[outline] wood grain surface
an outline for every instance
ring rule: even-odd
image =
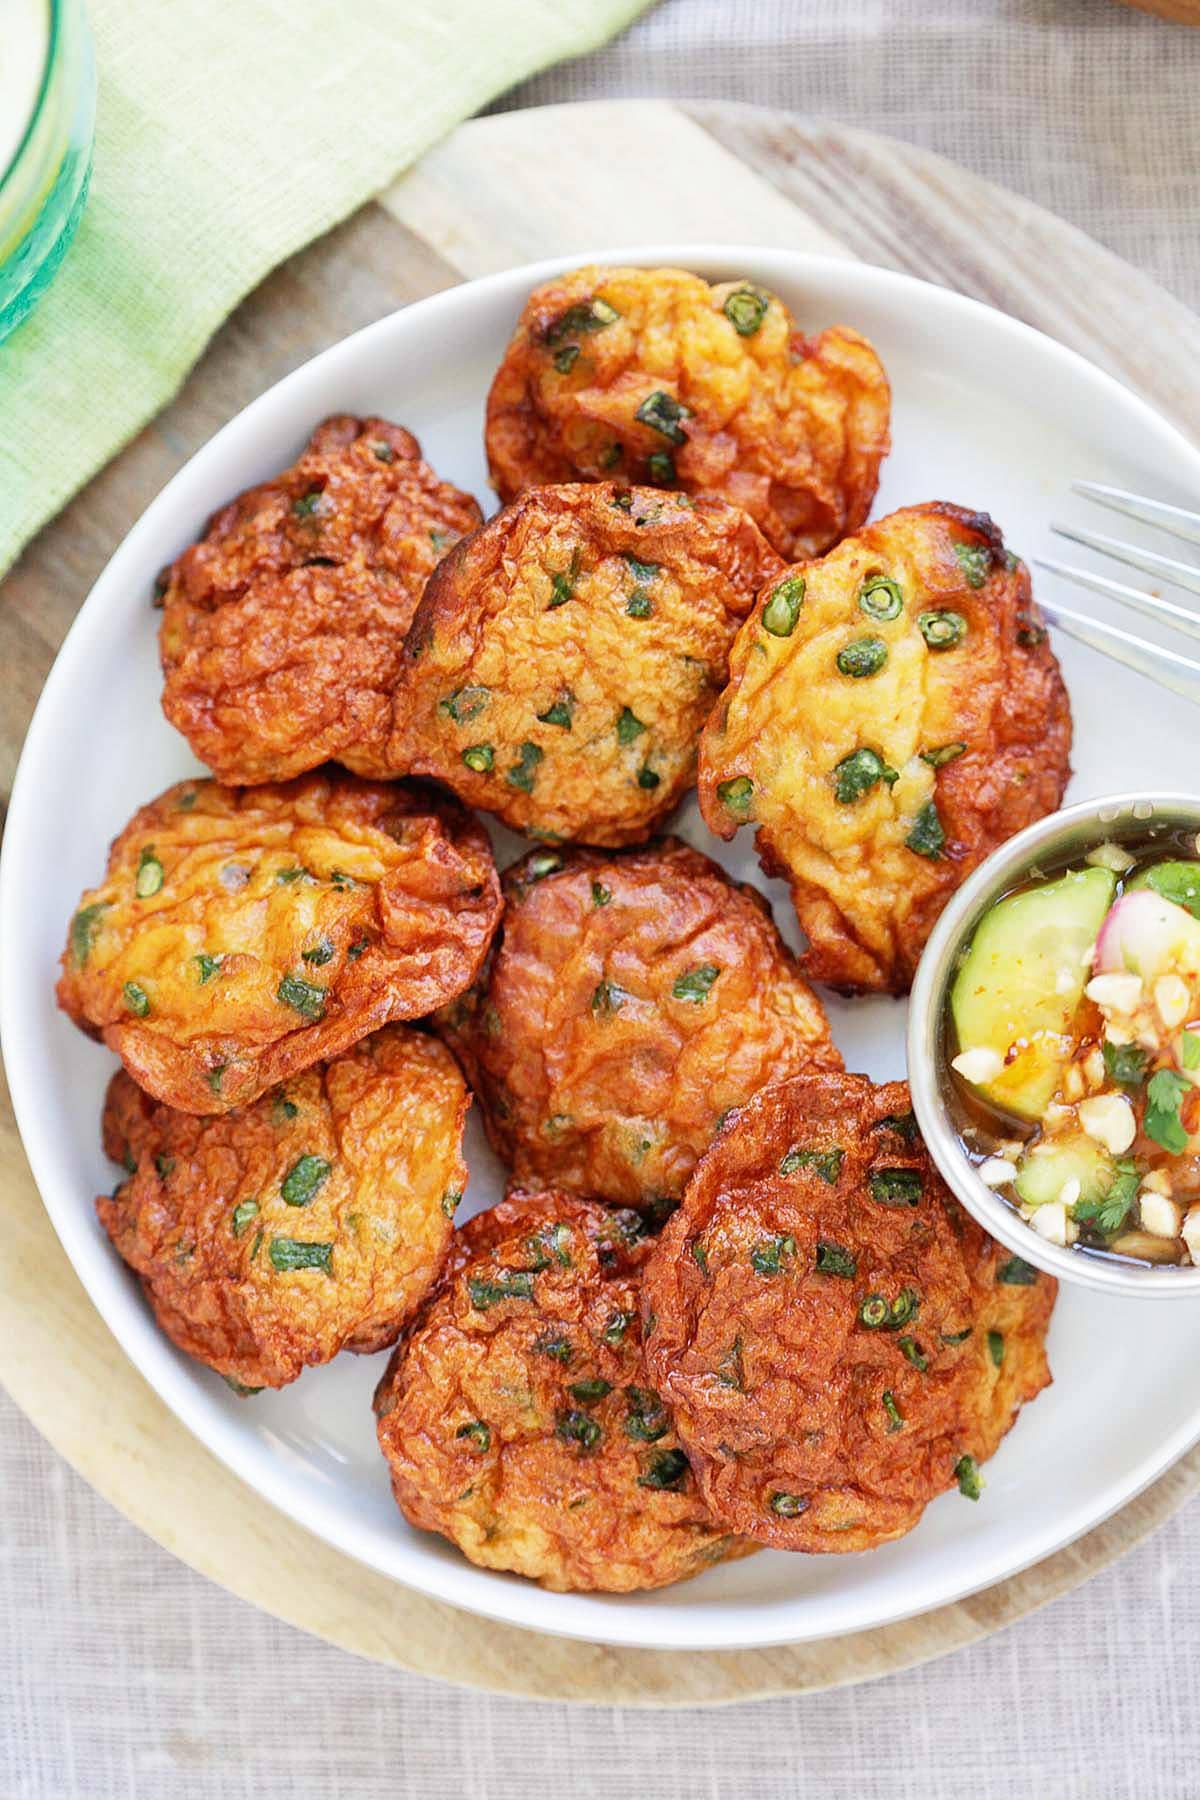
[[[1155,14],[1167,20],[1192,26],[1200,26],[1200,0],[1125,0],[1125,3],[1133,6],[1143,11]]]
[[[1200,324],[1181,304],[1075,229],[927,153],[872,135],[745,107],[633,101],[541,109],[484,118],[461,127],[388,193],[269,277],[224,326],[178,397],[30,547],[0,591],[0,791],[7,797],[25,729],[57,647],[101,566],[157,490],[213,431],[276,379],[360,325],[461,279],[542,256],[657,240],[750,242],[852,256],[920,275],[1001,307],[1071,345],[1146,396],[1195,439],[1200,433]],[[135,1372],[98,1318],[60,1248],[33,1186],[5,1095],[0,1102],[0,1380],[58,1451],[134,1523],[193,1567],[268,1612],[348,1649],[423,1674],[514,1695],[639,1705],[712,1704],[843,1685],[907,1667],[980,1639],[1081,1583],[1142,1539],[1200,1489],[1200,1450],[1194,1451],[1115,1517],[1051,1559],[980,1595],[907,1622],[835,1641],[729,1654],[638,1651],[575,1643],[489,1623],[414,1594],[346,1559],[275,1513],[193,1439]]]

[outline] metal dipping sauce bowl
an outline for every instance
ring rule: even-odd
[[[914,1111],[928,1150],[950,1189],[984,1229],[1022,1259],[1063,1281],[1123,1295],[1200,1298],[1200,1265],[1149,1266],[1077,1245],[1064,1247],[1049,1243],[1030,1228],[1011,1204],[983,1181],[961,1144],[954,1100],[949,998],[953,981],[982,917],[995,902],[1040,870],[1053,871],[1081,861],[1103,842],[1144,844],[1161,833],[1167,855],[1169,839],[1181,831],[1200,834],[1200,798],[1179,794],[1137,793],[1107,796],[1075,804],[1040,820],[1003,845],[984,861],[944,909],[923,953],[912,989],[907,1036],[908,1075]]]

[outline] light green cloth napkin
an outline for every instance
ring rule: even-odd
[[[218,324],[271,268],[375,194],[454,125],[534,70],[599,45],[643,10],[648,0],[87,0],[97,48],[99,96],[94,182],[78,235],[54,283],[28,322],[0,347],[0,574],[37,529],[172,396]]]

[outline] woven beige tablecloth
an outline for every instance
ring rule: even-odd
[[[522,1704],[476,1696],[363,1663],[275,1623],[195,1576],[114,1514],[46,1448],[9,1402],[0,1403],[0,1800],[610,1800],[1027,1800],[1169,1800],[1200,1795],[1200,1508],[1191,1508],[1116,1568],[997,1638],[944,1662],[861,1689],[706,1713],[643,1713]],[[1194,304],[1200,302],[1200,37],[1104,0],[668,0],[604,52],[531,82],[505,104],[629,94],[737,99],[834,117],[922,143],[1034,198],[1093,233]]]

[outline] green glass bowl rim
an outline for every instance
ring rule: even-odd
[[[4,197],[5,188],[18,169],[49,101],[67,4],[70,0],[50,0],[50,28],[45,59],[36,100],[25,129],[6,168],[0,171],[0,202]]]

